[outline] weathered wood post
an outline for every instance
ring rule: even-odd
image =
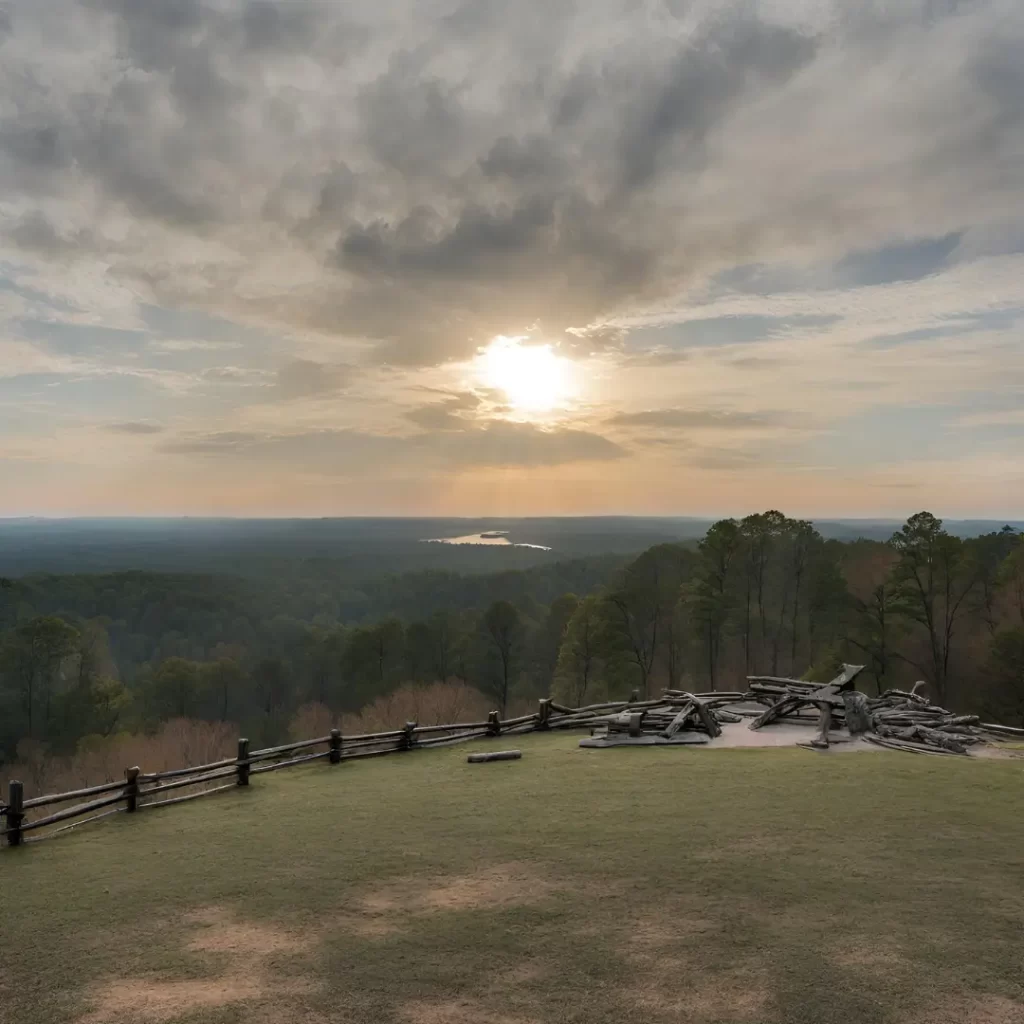
[[[501,728],[500,713],[496,710],[488,713],[487,726],[487,736],[500,736],[501,732]]]
[[[639,701],[639,689],[634,688],[628,701],[628,703],[635,703]]]
[[[138,804],[139,788],[138,777],[140,773],[140,768],[137,766],[125,769],[126,782],[125,789],[126,810],[131,813],[136,811]]]
[[[407,721],[403,727],[402,734],[399,738],[399,750],[409,750],[413,748],[415,744],[415,738],[414,731],[418,723],[414,721]]]
[[[239,738],[236,764],[237,770],[237,786],[249,786],[250,767],[249,760],[249,740],[246,738]]]
[[[329,763],[334,764],[340,763],[342,750],[342,735],[340,729],[334,728],[330,730],[330,746]]]
[[[24,816],[23,805],[23,785],[20,781],[12,780],[9,784],[8,806],[6,811],[7,825],[7,840],[9,846],[17,846],[21,844],[22,838],[21,827]]]
[[[537,729],[543,730],[548,728],[549,724],[551,708],[551,698],[542,698],[539,700]]]
[[[810,740],[810,745],[817,748],[824,749],[828,749],[829,745],[829,731],[831,726],[832,714],[831,705],[827,702],[823,701],[818,704],[819,712],[818,731],[817,735]]]

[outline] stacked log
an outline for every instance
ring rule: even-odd
[[[684,691],[668,690],[660,701],[632,702],[620,710],[582,722],[578,715],[552,720],[551,727],[569,727],[585,724],[591,727],[591,740],[580,741],[582,746],[639,745],[654,745],[705,742],[720,735],[722,721],[735,721],[737,717],[723,710],[724,705],[742,699],[744,695],[739,693],[692,694]]]

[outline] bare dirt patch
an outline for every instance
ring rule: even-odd
[[[238,920],[222,907],[208,907],[185,916],[183,924],[194,933],[184,944],[186,949],[195,952],[225,954],[228,959],[227,969],[217,977],[181,980],[156,976],[149,978],[110,979],[97,985],[92,992],[95,1009],[80,1019],[80,1024],[109,1024],[116,1021],[139,1021],[159,1023],[189,1012],[273,999],[278,1000],[282,995],[297,996],[312,992],[313,986],[307,979],[275,976],[272,971],[272,959],[278,955],[300,953],[310,946],[308,939],[271,926]]]
[[[1024,1003],[997,996],[982,996],[945,999],[925,1012],[918,1012],[906,1019],[905,1024],[1024,1024]]]
[[[524,865],[513,863],[494,866],[468,875],[402,879],[364,895],[358,902],[364,912],[371,915],[410,914],[497,908],[534,903],[544,898],[553,887],[552,883]]]
[[[490,1013],[476,1000],[455,1000],[442,1002],[409,1002],[400,1007],[400,1015],[412,1024],[540,1024],[539,1019]]]
[[[550,968],[540,963],[528,961],[500,973],[495,977],[493,988],[496,992],[536,984],[542,981],[550,975]]]
[[[707,1022],[734,1022],[763,1021],[772,992],[757,971],[738,971],[716,972],[708,977],[694,977],[678,971],[669,976],[659,971],[634,989],[630,997],[634,1004],[657,1018],[663,1016],[675,1021],[682,1020],[696,1024]]]
[[[888,940],[848,940],[837,946],[829,953],[829,958],[839,967],[863,968],[875,971],[891,970],[906,963],[907,959],[900,947]]]
[[[276,954],[301,952],[310,946],[309,937],[264,924],[234,920],[228,911],[220,907],[210,907],[190,915],[189,919],[202,928],[189,943],[187,948],[193,951],[223,953],[252,957],[272,956]]]

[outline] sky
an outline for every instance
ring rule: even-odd
[[[803,516],[903,516],[923,508],[954,517],[1021,518],[1024,510],[1024,6],[1017,0],[725,0],[79,0],[0,0],[0,515],[369,515],[740,514],[773,506]]]

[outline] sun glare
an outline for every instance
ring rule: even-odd
[[[479,356],[480,381],[486,386],[504,392],[510,404],[520,411],[533,413],[546,412],[565,404],[571,396],[570,361],[557,355],[549,344],[527,344],[527,338],[497,336]]]

